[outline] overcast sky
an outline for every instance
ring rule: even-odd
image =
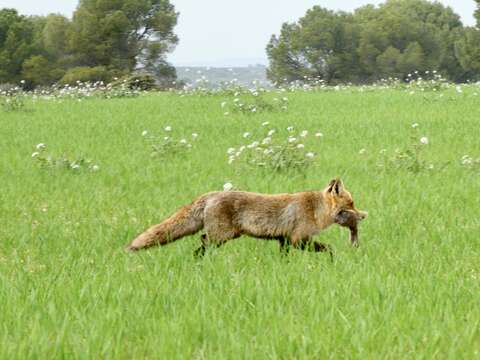
[[[305,14],[306,10],[315,5],[320,5],[330,9],[350,11],[365,4],[380,4],[381,0],[170,0],[180,13],[179,22],[175,30],[181,40],[176,49],[168,58],[176,65],[214,65],[228,66],[245,65],[249,63],[266,62],[265,47],[272,34],[278,33],[282,23],[286,21],[294,21]],[[79,0],[0,0],[0,7],[12,7],[18,9],[20,13],[31,15],[36,14],[43,15],[54,12],[71,16]],[[443,4],[451,6],[462,18],[465,25],[474,25],[473,13],[475,6],[474,0],[440,0]]]

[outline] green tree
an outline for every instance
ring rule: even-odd
[[[379,74],[384,77],[398,77],[402,74],[399,73],[398,67],[401,57],[401,52],[396,48],[390,45],[384,52],[377,57],[377,63],[379,70]]]
[[[331,82],[343,79],[347,73],[353,79],[356,74],[352,68],[357,60],[355,49],[358,40],[357,31],[352,16],[343,12],[335,12],[316,6],[306,12],[305,16],[299,20],[297,24],[283,24],[280,37],[273,35],[267,47],[267,52],[270,62],[268,73],[269,78],[275,82],[280,83],[303,79],[305,77],[321,77]]]
[[[476,4],[477,4],[477,8],[474,13],[474,16],[477,22],[477,27],[480,27],[480,0],[475,0]]]
[[[71,37],[72,25],[69,19],[62,15],[56,14],[51,14],[46,17],[45,25],[42,32],[43,48],[46,54],[51,58],[57,60],[66,57],[68,53],[68,47],[69,35]]]
[[[416,70],[421,71],[428,70],[425,66],[424,53],[422,48],[420,44],[416,42],[412,42],[407,46],[402,55],[399,59],[397,67],[400,73],[403,75],[416,71]]]
[[[24,61],[37,52],[40,45],[39,38],[37,34],[43,25],[42,17],[27,17],[19,15],[16,10],[10,9],[2,9],[0,12],[0,82],[17,82],[21,80],[20,77]]]
[[[70,49],[78,66],[86,66],[90,67],[103,66],[109,69],[123,70],[129,72],[142,65],[144,61],[150,64],[156,61],[161,62],[165,60],[166,53],[172,50],[179,40],[172,30],[177,22],[178,14],[168,0],[80,0],[79,5],[73,16],[72,32],[69,41]]]
[[[460,62],[462,67],[465,72],[464,78],[472,80],[480,80],[480,30],[473,28],[466,28],[461,34],[456,41],[455,46],[456,55]]]
[[[28,82],[28,85],[32,87],[40,85],[45,85],[53,83],[56,79],[54,73],[55,75],[54,69],[51,62],[41,55],[34,55],[23,62],[21,78]]]
[[[301,79],[305,76],[319,76],[331,83],[342,81],[367,82],[377,80],[382,77],[396,77],[405,78],[409,72],[416,70],[438,70],[454,81],[462,79],[464,72],[455,51],[455,43],[463,28],[460,18],[451,9],[439,3],[422,0],[388,0],[377,7],[370,5],[359,8],[351,14],[342,12],[334,12],[318,7],[314,7],[295,23],[283,25],[279,36],[273,35],[266,49],[270,62],[268,73],[270,79],[281,82]]]

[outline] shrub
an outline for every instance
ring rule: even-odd
[[[199,134],[195,133],[191,134],[192,141],[187,140],[187,137],[180,138],[176,138],[172,133],[172,129],[170,126],[166,126],[164,130],[165,132],[163,136],[150,135],[147,130],[143,131],[142,135],[145,139],[150,145],[152,150],[151,155],[153,157],[163,157],[171,155],[175,155],[183,153],[190,150],[193,147],[192,142],[196,140]]]
[[[75,84],[81,82],[98,82],[96,81],[110,82],[114,75],[103,66],[98,66],[96,67],[76,67],[68,70],[59,82],[64,85],[71,84]]]
[[[480,157],[478,158],[474,158],[469,155],[465,155],[461,158],[461,162],[460,162],[463,167],[471,169],[476,169],[476,170],[480,169]]]
[[[308,150],[305,144],[308,136],[308,131],[304,130],[297,133],[292,126],[287,128],[287,135],[282,137],[276,135],[279,131],[272,129],[262,135],[261,139],[253,141],[249,144],[243,145],[237,148],[229,148],[227,152],[229,164],[248,167],[249,168],[262,168],[271,171],[282,172],[292,170],[299,172],[305,171],[315,160],[316,154]],[[250,132],[243,133],[243,138],[251,138]],[[317,133],[316,138],[321,137],[322,133]],[[264,127],[269,123],[264,123]]]
[[[17,87],[13,87],[9,85],[4,85],[0,91],[0,107],[5,111],[15,111],[22,110],[25,106],[25,94],[21,88]]]
[[[262,89],[254,89],[240,93],[234,93],[235,97],[232,102],[223,102],[222,105],[223,108],[229,109],[233,112],[238,112],[246,114],[256,114],[264,112],[281,111],[286,111],[287,109],[288,100],[286,97],[269,99],[266,95],[267,91]],[[229,114],[228,110],[225,115]]]
[[[156,80],[154,76],[150,74],[146,73],[139,74],[134,74],[115,81],[111,84],[112,88],[124,86],[131,90],[140,90],[145,91],[157,89]]]
[[[31,57],[23,63],[22,77],[26,80],[26,87],[30,90],[40,85],[50,85],[59,80],[64,75],[65,71],[60,69],[54,69],[52,63],[44,57],[40,55],[36,55]]]
[[[42,143],[37,145],[35,150],[32,154],[32,159],[37,162],[40,168],[45,169],[62,169],[64,170],[78,172],[87,170],[88,171],[95,172],[99,170],[98,165],[94,164],[92,160],[83,158],[82,157],[73,159],[63,155],[56,157],[46,153],[46,145]]]
[[[378,166],[387,170],[406,170],[413,173],[418,173],[427,170],[442,169],[446,164],[440,166],[429,163],[424,159],[424,153],[427,149],[429,145],[429,139],[425,136],[421,136],[419,133],[419,126],[415,122],[412,126],[409,144],[404,149],[397,148],[392,156],[388,156],[385,151],[382,151],[382,159]]]

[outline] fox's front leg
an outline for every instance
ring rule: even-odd
[[[330,256],[332,261],[333,261],[333,250],[330,245],[322,243],[318,241],[313,241],[311,237],[307,237],[293,240],[295,239],[292,239],[292,243],[294,247],[298,249],[303,250],[318,252],[328,252]]]
[[[280,246],[280,250],[284,255],[288,254],[290,249],[290,245],[288,239],[282,236],[279,236],[279,237],[275,239],[278,240]]]

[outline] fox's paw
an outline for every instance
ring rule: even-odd
[[[314,242],[313,244],[314,246],[314,250],[317,252],[325,252],[329,254],[332,262],[333,262],[334,256],[334,252],[333,247],[328,244],[326,244],[318,242]]]

